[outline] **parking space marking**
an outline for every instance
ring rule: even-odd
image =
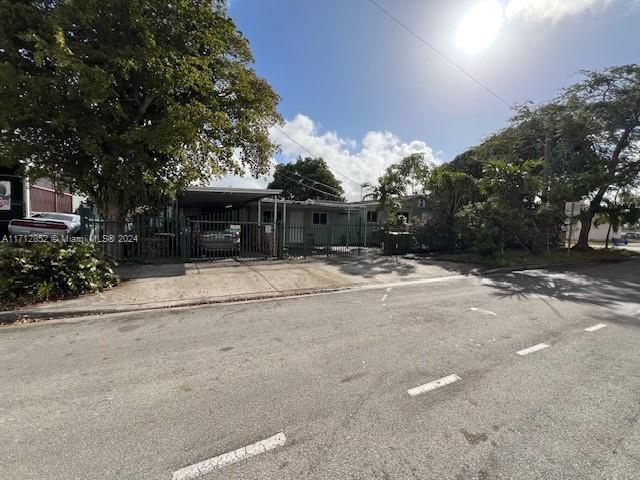
[[[473,311],[490,315],[494,316],[498,316],[497,315],[496,313],[491,311],[473,307],[469,309],[472,311]]]
[[[422,394],[453,383],[461,379],[458,375],[454,374],[442,378],[431,382],[408,390],[408,394],[412,397]]]
[[[550,346],[544,343],[541,343],[516,352],[517,354],[522,356],[530,354],[541,350],[549,347]]]
[[[603,328],[607,327],[607,325],[601,323],[588,328],[585,328],[585,331],[590,332],[594,332]]]
[[[173,473],[172,480],[190,480],[207,474],[215,470],[240,462],[282,446],[286,443],[286,438],[285,434],[281,432],[269,438],[224,454],[209,459],[178,470]]]

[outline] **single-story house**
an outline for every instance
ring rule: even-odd
[[[251,245],[250,249],[260,251],[269,251],[274,248],[271,238],[272,231],[279,227],[283,233],[278,240],[281,248],[299,245],[339,245],[343,246],[368,245],[373,242],[373,231],[378,229],[383,219],[377,202],[342,202],[310,199],[305,201],[285,200],[281,198],[282,191],[277,189],[255,189],[191,186],[176,201],[176,213],[194,227],[190,230],[198,231],[205,223],[219,224],[223,227],[236,221],[245,231],[244,237]]]
[[[244,238],[250,238],[251,250],[269,251],[274,248],[271,232],[278,225],[282,232],[278,240],[280,247],[290,251],[298,247],[322,246],[326,248],[337,247],[374,246],[380,244],[379,229],[386,221],[386,215],[377,201],[348,202],[324,200],[286,200],[281,197],[282,191],[277,189],[254,189],[193,186],[188,188],[176,201],[177,214],[187,219],[196,231],[201,228],[201,222],[219,222],[223,226],[230,222],[244,223]],[[425,221],[427,213],[427,202],[425,197],[414,196],[404,200],[401,214],[412,220]],[[265,238],[269,240],[265,246]]]

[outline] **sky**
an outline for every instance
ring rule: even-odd
[[[513,111],[508,106],[530,101],[537,103],[553,98],[563,88],[581,79],[579,71],[640,62],[640,0],[230,0],[229,13],[249,42],[255,57],[254,69],[272,85],[282,99],[278,108],[286,122],[281,128],[271,130],[271,137],[282,149],[273,162],[292,162],[298,156],[322,156],[342,183],[349,200],[360,200],[363,181],[375,181],[389,165],[412,153],[423,153],[435,163],[447,162],[506,125]],[[270,178],[224,177],[213,185],[243,187],[266,187]],[[424,42],[438,50],[444,57],[434,52]],[[372,1],[387,11],[386,15]]]

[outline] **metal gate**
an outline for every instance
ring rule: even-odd
[[[280,256],[281,252],[279,245],[278,225],[268,224],[262,224],[255,222],[227,221],[192,219],[187,221],[186,242],[186,257],[193,261],[227,258],[261,259]]]

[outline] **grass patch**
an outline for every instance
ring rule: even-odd
[[[463,263],[469,263],[491,267],[495,267],[524,268],[539,265],[558,264],[568,262],[586,262],[595,261],[612,262],[624,260],[634,256],[634,252],[620,249],[612,250],[606,250],[602,248],[581,252],[572,251],[570,256],[567,255],[566,249],[558,250],[554,250],[536,255],[532,255],[525,251],[521,250],[509,250],[501,257],[496,258],[492,257],[483,256],[477,253],[469,252],[446,254],[435,257],[439,260]]]

